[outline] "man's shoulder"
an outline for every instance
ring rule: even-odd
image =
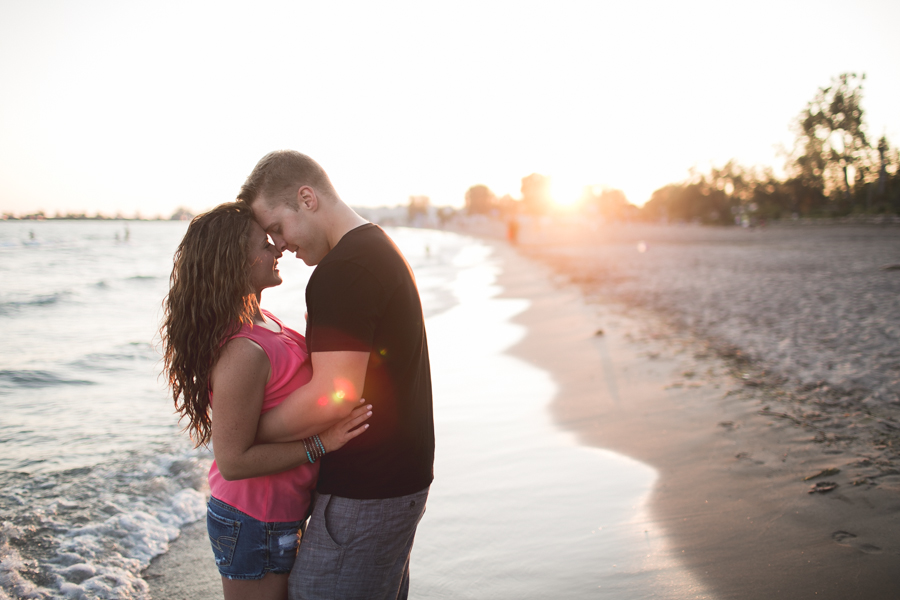
[[[323,259],[319,264],[328,266],[333,263],[350,263],[377,273],[385,268],[389,268],[398,261],[405,263],[401,253],[392,240],[382,228],[372,223],[368,223],[352,230],[343,236],[339,242]]]
[[[381,227],[373,223],[366,223],[355,228],[345,234],[329,255],[337,251],[342,251],[347,252],[362,248],[368,250],[385,247],[396,249],[391,239]]]

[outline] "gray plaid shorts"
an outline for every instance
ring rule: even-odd
[[[300,549],[289,580],[289,599],[294,600],[314,600],[335,599],[348,600],[407,599],[409,584],[409,560],[416,529],[424,513],[429,487],[414,494],[390,499],[358,500],[329,495],[316,495],[310,521],[300,543]]]

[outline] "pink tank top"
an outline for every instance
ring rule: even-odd
[[[212,496],[263,522],[285,522],[302,520],[306,515],[310,500],[310,491],[315,485],[318,473],[319,464],[305,464],[280,473],[241,480],[227,481],[221,475],[214,460],[209,472],[208,481]],[[312,380],[312,369],[305,338],[297,332],[286,327],[268,311],[262,311],[267,318],[281,326],[281,332],[276,333],[264,327],[244,325],[241,330],[229,339],[240,337],[248,338],[256,343],[265,351],[271,366],[271,377],[265,388],[262,409],[263,413],[281,403],[290,393]]]

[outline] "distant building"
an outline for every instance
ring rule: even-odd
[[[175,211],[170,218],[170,220],[175,221],[189,221],[193,219],[195,215],[186,208],[182,207],[178,207]]]

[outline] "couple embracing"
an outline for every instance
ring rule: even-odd
[[[407,598],[410,552],[433,476],[434,436],[430,371],[422,308],[411,269],[384,231],[360,217],[340,199],[323,168],[308,156],[292,151],[275,151],[262,158],[246,180],[236,202],[224,204],[193,219],[176,253],[162,329],[165,371],[177,407],[198,445],[212,442],[215,459],[209,474],[208,529],[226,600],[241,598],[344,599]],[[262,290],[282,283],[276,263],[286,249],[315,268],[306,290],[307,321],[305,338],[259,307]]]

